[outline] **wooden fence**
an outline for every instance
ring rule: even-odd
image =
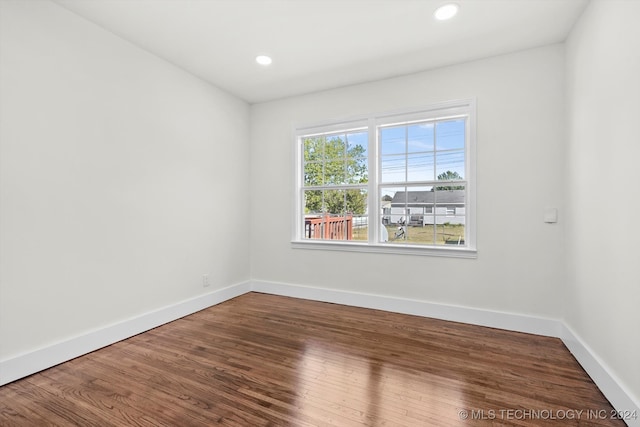
[[[331,216],[327,214],[321,217],[309,217],[305,218],[305,237],[311,239],[347,240],[353,240],[353,215],[349,214],[345,216]]]

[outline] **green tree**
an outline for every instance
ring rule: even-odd
[[[313,186],[359,184],[366,184],[368,180],[368,170],[364,147],[358,144],[354,145],[348,144],[344,135],[335,135],[328,137],[324,136],[310,137],[304,139],[304,186]],[[329,189],[325,190],[305,190],[305,212],[324,212],[332,214],[342,214],[346,213],[363,214],[366,210],[366,192],[359,189]]]
[[[462,180],[462,178],[457,172],[448,170],[442,173],[437,176],[437,180],[442,181],[451,181]],[[439,186],[434,189],[441,191],[452,190],[463,190],[466,188],[463,186],[448,185],[450,186]]]

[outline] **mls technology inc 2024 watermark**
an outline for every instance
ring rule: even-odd
[[[638,419],[638,414],[636,410],[630,411],[623,411],[612,409],[517,409],[460,409],[457,416],[462,420],[476,421],[481,420],[556,420],[560,421],[565,420],[593,420],[618,419],[626,421]]]

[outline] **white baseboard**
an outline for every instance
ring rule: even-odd
[[[560,320],[542,318],[504,312],[486,310],[394,297],[346,291],[323,288],[293,285],[281,283],[260,281],[253,281],[251,287],[252,291],[339,304],[434,318],[495,328],[554,337],[560,337],[561,325]]]
[[[615,409],[622,412],[627,411],[637,413],[638,419],[626,419],[627,426],[640,427],[640,405],[632,399],[631,395],[609,371],[606,367],[578,337],[575,333],[560,320],[541,318],[510,313],[486,310],[406,299],[323,288],[302,286],[274,282],[252,281],[251,291],[327,302],[421,316],[533,334],[560,338],[565,345],[587,372]]]
[[[623,416],[625,413],[636,414],[636,419],[630,418],[624,420],[629,427],[640,427],[640,403],[632,398],[631,395],[607,366],[580,338],[570,327],[563,323],[561,338],[565,345],[588,374],[612,405]]]
[[[193,313],[241,295],[250,291],[250,282],[245,282],[221,289],[125,320],[52,345],[0,361],[0,386],[96,350]]]

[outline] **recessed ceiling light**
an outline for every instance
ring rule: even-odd
[[[255,60],[259,64],[265,66],[270,65],[272,62],[272,58],[268,56],[264,55],[258,55]]]
[[[460,7],[456,4],[450,3],[452,4],[447,4],[440,7],[434,12],[435,19],[440,20],[446,20],[450,19],[456,15]]]

